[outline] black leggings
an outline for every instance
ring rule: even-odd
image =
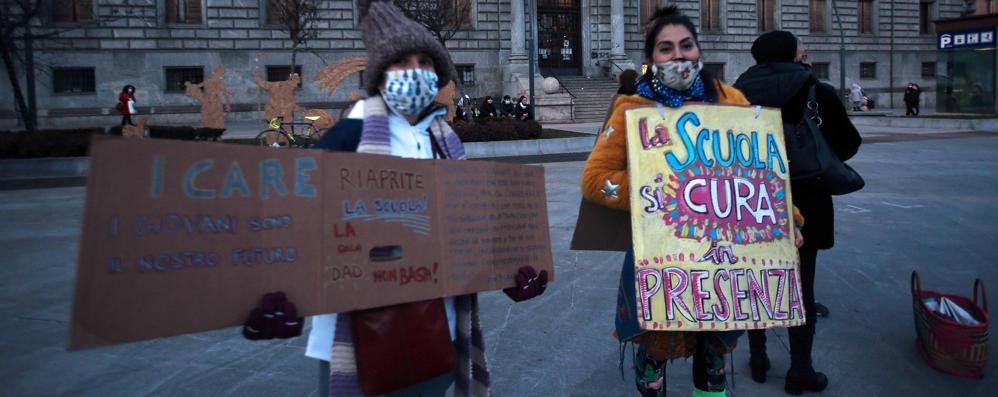
[[[122,125],[123,127],[126,123],[133,126],[136,125],[132,122],[131,117],[131,115],[130,114],[126,114],[122,116],[121,126]]]

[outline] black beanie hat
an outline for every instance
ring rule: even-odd
[[[438,87],[442,88],[450,82],[455,72],[449,53],[439,41],[423,26],[407,17],[389,0],[358,0],[358,9],[362,38],[368,53],[368,65],[364,75],[364,87],[369,95],[376,95],[379,91],[379,86],[385,70],[391,63],[397,61],[402,56],[414,53],[425,53],[432,58],[438,79]]]
[[[758,64],[789,62],[793,62],[796,55],[798,40],[792,33],[785,31],[772,31],[760,35],[754,42],[751,48],[751,54]]]

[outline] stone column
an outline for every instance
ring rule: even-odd
[[[526,63],[528,59],[525,48],[525,31],[524,0],[511,0],[511,11],[512,15],[511,22],[511,51],[509,59],[511,63]]]
[[[610,74],[615,78],[622,71],[628,69],[635,69],[635,65],[627,56],[625,50],[625,38],[624,7],[623,0],[611,0],[611,45],[610,60],[612,64],[610,67]]]
[[[611,30],[612,34],[611,39],[611,58],[614,59],[626,58],[625,51],[625,36],[624,9],[623,0],[611,0]]]

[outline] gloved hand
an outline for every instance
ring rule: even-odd
[[[299,336],[302,330],[304,319],[298,315],[295,305],[287,299],[283,292],[279,292],[264,294],[260,306],[253,309],[244,325],[242,332],[245,338],[252,340],[263,340],[277,338],[285,339]]]
[[[542,270],[539,275],[532,266],[524,266],[518,269],[518,273],[515,277],[516,282],[516,286],[511,288],[503,289],[504,293],[516,302],[524,301],[540,295],[545,291],[548,280],[548,271]]]

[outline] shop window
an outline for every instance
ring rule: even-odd
[[[936,78],[936,62],[923,62],[921,69],[921,76],[924,78]]]
[[[55,94],[82,94],[95,92],[95,69],[91,67],[89,68],[56,68],[52,70],[53,80],[53,89]]]
[[[721,32],[721,0],[700,0],[701,10],[701,27],[704,32]]]
[[[203,19],[202,13],[203,7],[202,0],[166,0],[166,10],[165,15],[167,24],[203,24]]]
[[[471,86],[475,85],[475,72],[474,65],[456,65],[456,69],[460,80],[461,85],[466,86]]]
[[[820,80],[829,80],[829,63],[825,62],[818,63],[812,63],[812,70],[815,77]]]
[[[54,1],[52,4],[52,21],[58,23],[81,23],[94,21],[94,5],[93,0],[65,0],[63,1]]]
[[[874,33],[875,11],[875,4],[874,0],[858,0],[857,17],[857,32],[863,34],[870,34]]]
[[[864,62],[860,64],[860,79],[876,79],[876,62]]]
[[[725,64],[723,63],[704,63],[704,68],[709,74],[713,76],[717,79],[721,81],[726,81],[725,78],[724,68]]]
[[[757,0],[757,29],[761,32],[768,32],[776,29],[775,16],[775,4],[776,0]]]
[[[827,0],[809,0],[810,24],[810,31],[818,33],[828,32],[828,5]]]
[[[203,66],[194,66],[190,67],[165,67],[165,92],[184,92],[186,88],[184,85],[185,82],[190,82],[195,84],[203,82],[204,78]]]

